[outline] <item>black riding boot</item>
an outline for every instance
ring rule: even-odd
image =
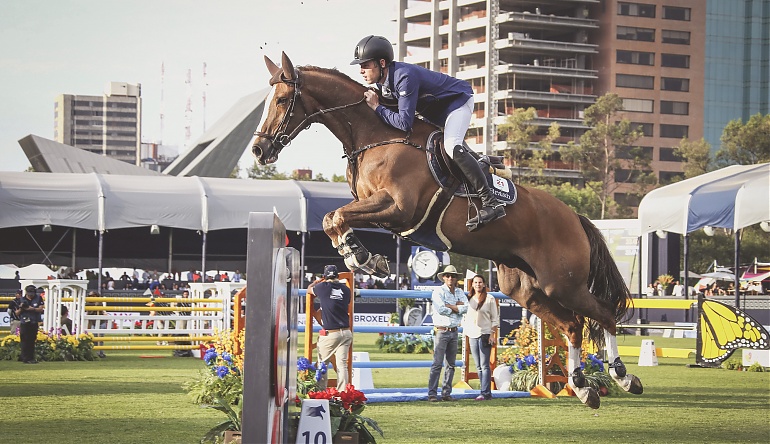
[[[485,176],[480,166],[475,158],[461,145],[454,146],[453,159],[465,176],[472,191],[476,192],[481,200],[482,206],[478,211],[477,216],[470,219],[466,224],[468,230],[472,232],[493,221],[506,215],[504,205],[498,201],[490,189]]]

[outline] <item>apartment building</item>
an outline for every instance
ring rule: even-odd
[[[596,8],[600,26],[594,37],[600,43],[596,64],[599,75],[597,86],[600,93],[613,92],[623,98],[624,116],[642,130],[643,136],[636,144],[643,148],[661,184],[666,184],[683,177],[681,161],[673,152],[683,138],[698,140],[704,135],[704,99],[705,33],[706,13],[703,0],[644,0],[644,2],[608,1]],[[621,204],[638,206],[638,197],[633,196],[633,185],[625,185],[616,191],[614,199]],[[632,172],[619,171],[625,178]]]
[[[140,166],[141,138],[141,85],[121,82],[110,82],[102,96],[62,94],[57,97],[54,104],[54,141]]]
[[[590,35],[599,28],[599,21],[590,16],[590,7],[599,5],[599,0],[558,0],[546,1],[516,0],[453,0],[435,1],[399,0],[397,59],[449,74],[469,82],[475,93],[475,114],[466,141],[476,152],[494,154],[507,149],[505,139],[497,136],[497,128],[515,108],[535,108],[537,112],[538,137],[544,136],[551,122],[558,122],[562,135],[556,142],[556,146],[577,140],[587,128],[583,124],[583,110],[595,102],[598,73],[594,66],[594,58],[599,54],[599,46],[590,40]],[[579,174],[572,165],[560,162],[557,157],[548,162],[544,174],[557,176],[567,180],[579,178]]]

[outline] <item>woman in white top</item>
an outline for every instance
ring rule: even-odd
[[[463,334],[469,338],[472,355],[476,366],[480,382],[481,395],[474,399],[478,401],[491,399],[491,385],[490,358],[492,346],[496,342],[499,325],[499,309],[493,297],[488,296],[486,283],[484,277],[480,275],[475,275],[472,281],[472,286],[468,295],[469,305],[463,323]]]

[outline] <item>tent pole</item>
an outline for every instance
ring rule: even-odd
[[[173,273],[172,270],[172,266],[173,244],[173,228],[169,226],[169,239],[168,260],[168,266],[167,270],[169,273]],[[172,278],[176,280],[176,277],[175,276]]]
[[[734,233],[734,244],[735,254],[734,259],[735,263],[734,278],[735,304],[735,308],[740,308],[739,303],[740,305],[740,276],[739,272],[740,256],[740,239],[741,229],[736,229]]]
[[[202,237],[202,251],[201,274],[201,282],[205,282],[206,277],[205,272],[206,274],[206,248],[207,234],[204,230]]]
[[[306,236],[306,232],[301,232],[301,255],[300,260],[301,264],[301,273],[300,282],[301,282],[300,286],[305,289],[305,275],[306,271],[305,264],[305,258]]]
[[[689,287],[688,285],[689,269],[688,257],[689,253],[689,235],[685,232],[683,239],[683,262],[684,274],[683,278],[684,282],[684,298],[689,300]],[[685,311],[685,322],[689,322],[690,309]]]
[[[73,227],[72,238],[72,249],[71,264],[72,272],[75,273],[76,271],[76,235],[77,229]]]
[[[99,230],[98,253],[98,267],[99,269],[97,283],[98,287],[97,291],[101,294],[102,290],[102,280],[103,246],[103,232]]]

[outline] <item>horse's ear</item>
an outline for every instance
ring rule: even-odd
[[[273,76],[274,76],[276,72],[280,70],[280,69],[269,57],[265,55],[264,58],[267,68],[272,77]]]
[[[283,75],[284,79],[289,80],[295,80],[296,77],[293,65],[291,61],[285,53],[286,52],[282,52],[282,63]]]

